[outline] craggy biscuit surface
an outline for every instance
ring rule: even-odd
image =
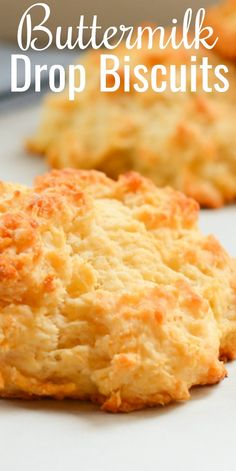
[[[236,60],[236,0],[226,0],[214,6],[208,10],[206,20],[207,24],[213,27],[215,36],[215,38],[218,37],[218,41],[216,45],[216,49],[222,56],[232,60]]]
[[[225,377],[225,367],[218,357],[231,358],[236,357],[236,312],[235,263],[212,236],[204,237],[197,228],[198,206],[196,202],[171,189],[159,189],[148,180],[134,173],[121,176],[116,183],[97,171],[56,170],[37,179],[33,188],[4,183],[0,184],[0,396],[5,397],[44,397],[89,399],[100,403],[103,409],[114,412],[127,411],[189,398],[189,390],[192,386],[215,383]]]
[[[230,90],[224,93],[215,92],[213,85],[217,80],[212,71],[223,61],[217,55],[207,50],[194,51],[165,49],[129,51],[131,61],[131,91],[127,93],[122,92],[122,81],[120,90],[114,93],[100,93],[100,53],[95,51],[86,53],[81,61],[87,71],[87,82],[85,91],[77,96],[74,102],[69,102],[67,91],[58,95],[51,95],[45,100],[41,125],[36,136],[28,142],[28,148],[32,151],[45,154],[50,165],[55,168],[72,167],[88,169],[95,168],[103,171],[112,178],[116,178],[121,173],[131,170],[135,170],[151,179],[159,186],[169,185],[196,199],[202,206],[217,207],[234,200],[236,195],[236,70],[232,64],[226,64],[229,69],[227,77],[230,83]],[[144,64],[149,70],[147,77],[149,81],[152,66],[159,63],[164,65],[169,69],[170,65],[176,65],[177,69],[176,87],[180,85],[180,73],[181,67],[187,66],[187,92],[172,93],[169,89],[162,93],[156,93],[150,88],[146,93],[138,93],[132,87],[135,80],[132,70],[138,64]],[[199,66],[206,55],[213,68],[209,73],[209,86],[213,92],[205,94],[202,90],[202,79]],[[190,67],[196,67],[191,61],[191,55],[196,56],[197,76],[197,93],[190,91]],[[122,45],[114,52],[121,62],[119,73],[122,79],[124,72],[123,60],[127,52]]]

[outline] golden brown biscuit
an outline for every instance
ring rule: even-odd
[[[67,166],[87,169],[94,168],[102,170],[115,179],[119,174],[129,170],[136,170],[152,179],[159,186],[170,185],[196,199],[202,206],[217,207],[234,200],[236,196],[236,74],[232,64],[228,64],[230,88],[226,93],[205,93],[201,91],[201,76],[199,66],[207,51],[201,49],[197,54],[198,76],[198,93],[191,93],[187,85],[187,93],[173,93],[168,90],[160,94],[156,93],[150,89],[145,93],[138,93],[132,89],[130,93],[99,93],[100,69],[100,53],[92,51],[85,54],[83,60],[87,73],[87,88],[73,103],[68,101],[67,93],[46,97],[41,125],[37,135],[28,142],[28,148],[32,151],[44,153],[51,167],[62,168]],[[162,63],[168,68],[172,63],[177,66],[177,84],[180,80],[180,66],[186,63],[188,72],[187,77],[188,85],[190,80],[190,67],[192,51],[181,50],[175,51],[168,49],[164,51],[144,49],[140,51],[130,51],[132,68],[138,64],[145,64],[150,71],[153,64]],[[223,59],[209,52],[209,63],[215,68]],[[126,51],[122,45],[115,52],[122,62]],[[216,80],[212,69],[209,73],[209,86],[213,84]],[[121,64],[120,74],[122,78],[123,69]],[[135,80],[131,73],[131,82]]]
[[[206,22],[213,27],[215,35],[219,39],[216,45],[216,49],[222,56],[232,60],[236,60],[236,0],[225,0],[220,3],[209,9],[207,13]]]
[[[116,182],[95,171],[64,170],[52,172],[37,179],[33,188],[2,183],[0,187],[0,397],[36,397],[51,396],[57,398],[69,397],[97,401],[108,411],[127,411],[189,398],[189,390],[192,386],[215,383],[224,377],[225,369],[219,358],[219,348],[224,357],[233,358],[236,354],[235,263],[212,237],[204,237],[197,228],[198,204],[171,189],[157,189],[154,184],[136,174],[126,174]]]

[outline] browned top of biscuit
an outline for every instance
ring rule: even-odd
[[[225,368],[219,360],[219,354],[232,359],[236,354],[235,306],[236,302],[235,263],[212,236],[204,237],[197,227],[198,203],[171,189],[158,189],[153,183],[136,173],[125,174],[116,182],[97,171],[68,170],[56,170],[37,178],[32,188],[4,183],[0,184],[0,396],[45,396],[89,398],[100,402],[107,411],[130,410],[189,397],[189,389],[192,385],[217,382],[225,376]]]

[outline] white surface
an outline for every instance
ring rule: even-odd
[[[236,427],[236,363],[228,366],[229,377],[218,386],[195,389],[192,393],[192,400],[187,403],[124,415],[109,415],[101,412],[93,405],[68,402],[59,403],[52,401],[33,402],[0,400],[0,471],[65,471],[69,470],[94,471],[219,471],[236,469],[235,437]],[[23,111],[19,110],[11,114],[0,115],[0,178],[30,184],[34,176],[44,171],[46,167],[40,158],[31,158],[25,154],[22,145],[24,138],[32,133],[38,119],[38,109],[28,108]],[[205,233],[215,233],[231,254],[236,255],[236,206],[217,211],[203,211],[201,215],[201,226]]]

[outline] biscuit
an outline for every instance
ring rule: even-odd
[[[228,59],[236,60],[236,0],[225,0],[219,4],[214,6],[208,10],[206,18],[206,22],[214,29],[215,38],[218,37],[218,41],[215,48],[222,56]]]
[[[203,93],[199,82],[198,92],[173,93],[168,90],[159,94],[150,89],[145,93],[130,92],[100,93],[100,52],[94,51],[85,54],[82,62],[87,70],[87,87],[73,102],[68,101],[67,92],[47,97],[44,104],[41,124],[36,136],[28,141],[27,146],[30,151],[44,154],[49,164],[55,168],[74,167],[85,169],[96,169],[104,171],[108,176],[115,178],[127,171],[134,170],[150,178],[160,187],[169,185],[195,199],[204,207],[219,207],[235,199],[236,195],[236,74],[233,64],[227,64],[229,69],[228,78],[230,85],[229,91],[224,93]],[[130,51],[131,65],[144,64],[148,69],[155,64],[161,63],[167,65],[176,64],[178,72],[181,64],[187,64],[189,82],[192,51],[182,50],[143,50]],[[197,67],[202,62],[203,56],[209,55],[209,61],[213,68],[209,73],[209,85],[216,80],[212,70],[223,61],[213,52],[201,51],[193,51],[197,58]],[[123,45],[114,52],[121,60],[126,53]],[[177,73],[177,83],[180,79],[180,72]],[[196,78],[200,83],[200,75]],[[123,72],[122,67],[120,71],[121,77]]]
[[[198,203],[171,189],[157,189],[153,183],[137,174],[131,173],[121,176],[116,183],[97,171],[56,170],[37,178],[33,188],[4,183],[0,184],[0,396],[26,398],[46,397],[83,399],[98,402],[104,410],[115,412],[131,410],[188,399],[190,388],[195,385],[214,384],[225,377],[225,368],[219,357],[232,358],[236,356],[236,310],[235,263],[213,237],[204,237],[197,228]]]

